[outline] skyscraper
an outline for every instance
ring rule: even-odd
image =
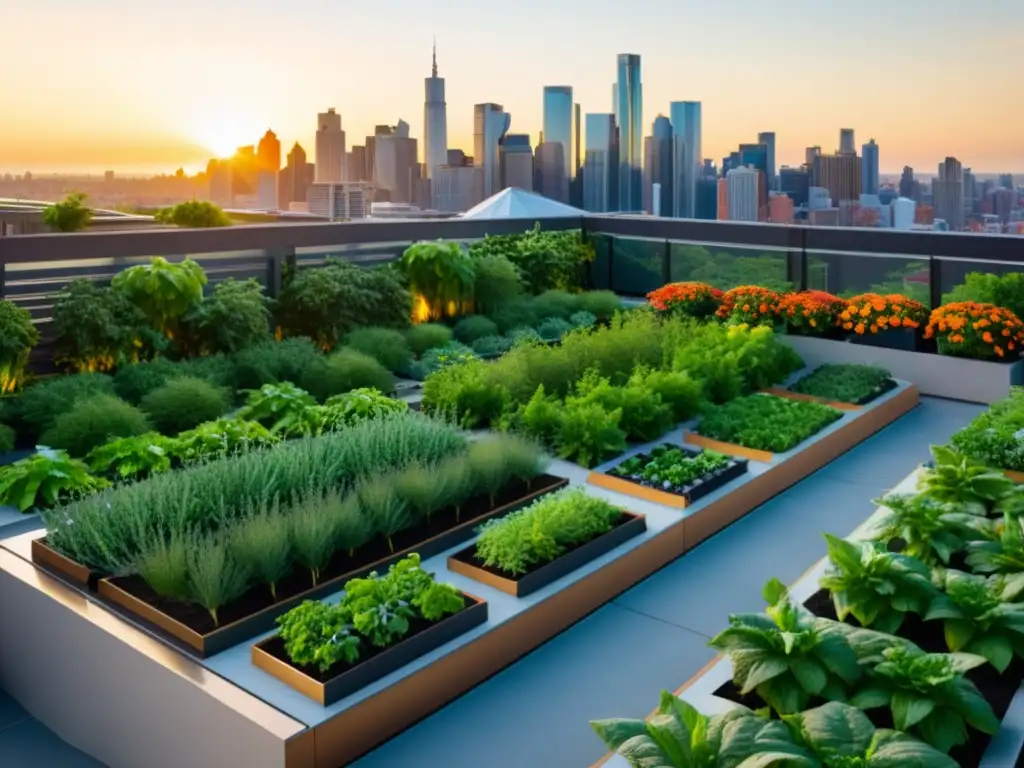
[[[579,103],[574,103],[574,136],[572,176],[575,177],[581,165],[581,155],[582,151],[581,140],[581,108]]]
[[[534,191],[534,159],[529,134],[506,134],[500,148],[500,158],[502,182],[503,188],[513,187],[529,191]]]
[[[700,102],[682,101],[670,103],[670,117],[673,133],[673,158],[672,162],[673,184],[673,215],[678,218],[696,218],[697,181],[701,173],[702,153],[702,108]]]
[[[619,132],[618,148],[619,154],[619,210],[633,212],[642,210],[642,173],[643,147],[641,60],[638,54],[619,54],[617,61],[617,82],[613,90],[615,98],[615,122]]]
[[[413,202],[414,179],[419,178],[417,156],[417,141],[409,136],[409,125],[400,118],[397,124],[391,132],[386,134],[378,133],[375,138],[374,185],[378,193],[387,192],[386,196],[377,194],[391,202]]]
[[[446,164],[447,158],[447,135],[445,89],[445,81],[438,74],[435,43],[432,56],[432,76],[425,79],[424,134],[424,142],[425,162],[427,178],[433,178],[433,168]]]
[[[327,112],[318,114],[318,128],[316,137],[315,161],[317,182],[339,182],[344,180],[345,174],[345,134],[342,129],[341,116],[337,114],[334,108],[330,108]]]
[[[268,129],[258,144],[257,153],[258,163],[260,170],[264,170],[276,172],[280,170],[281,166],[281,146],[280,142],[272,130]]]
[[[545,86],[543,92],[543,142],[548,143],[557,143],[562,145],[563,166],[566,183],[565,198],[557,198],[566,203],[568,197],[568,182],[576,170],[572,168],[573,146],[573,119],[574,113],[573,90],[571,86]]]
[[[860,160],[855,153],[849,154],[838,153],[831,155],[820,155],[815,158],[812,170],[812,186],[828,189],[833,208],[839,206],[841,201],[850,201],[859,200],[861,187],[861,165]]]
[[[503,111],[503,106],[492,103],[474,105],[474,163],[483,168],[483,194],[485,199],[502,190],[501,181],[499,147],[510,126],[511,116]]]
[[[645,139],[644,196],[644,208],[647,212],[662,216],[671,216],[673,212],[673,159],[672,155],[673,135],[673,128],[669,118],[659,114],[653,122],[650,136]],[[657,201],[654,193],[657,188]]]
[[[762,132],[758,134],[758,143],[767,146],[767,184],[769,192],[777,190],[776,152],[776,134],[773,132]]]
[[[963,173],[961,164],[955,157],[948,157],[938,166],[938,177],[933,181],[932,186],[934,213],[935,217],[945,220],[951,230],[959,230],[963,228],[965,220],[964,209]]]
[[[805,167],[793,168],[784,165],[780,170],[780,189],[792,199],[795,206],[805,206],[809,203],[810,173]]]
[[[561,143],[545,141],[537,146],[535,157],[535,162],[537,182],[535,189],[548,198],[562,202],[568,202],[569,188],[569,182],[564,173],[564,148]]]
[[[848,128],[842,128],[840,131],[840,142],[839,153],[844,154],[855,154],[855,136],[854,129]]]
[[[307,192],[314,180],[314,165],[307,162],[307,155],[303,148],[296,142],[292,149],[288,154],[286,166],[281,170],[278,185],[278,208],[283,211],[289,210],[291,203],[305,203],[307,199]]]
[[[584,161],[583,205],[585,210],[592,212],[599,213],[619,210],[617,196],[619,191],[618,174],[620,164],[618,154],[618,133],[614,115],[602,113],[596,114],[586,114],[586,149]]]
[[[759,221],[759,189],[761,173],[757,170],[752,168],[734,168],[727,173],[728,220],[754,222]]]
[[[862,145],[862,171],[861,175],[862,185],[862,193],[867,194],[877,195],[879,190],[879,149],[874,139],[872,139],[867,144]]]
[[[920,197],[919,190],[919,182],[915,181],[913,168],[909,166],[904,166],[899,183],[899,196],[905,198],[918,202]]]
[[[756,144],[740,144],[739,149],[739,168],[751,168],[757,171],[760,175],[758,183],[758,208],[762,220],[767,219],[768,191],[768,177],[769,149],[767,145],[760,143]]]

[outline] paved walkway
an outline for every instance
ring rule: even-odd
[[[493,678],[359,761],[356,768],[586,768],[605,751],[587,724],[590,719],[613,716],[643,717],[656,705],[659,690],[679,687],[713,657],[706,640],[726,625],[728,613],[761,610],[760,588],[772,576],[792,582],[826,552],[821,532],[848,534],[873,511],[872,502],[928,458],[928,445],[944,442],[984,407],[925,398],[920,407],[829,466],[769,502]],[[103,768],[99,764],[65,744],[0,691],[0,766],[7,768]]]

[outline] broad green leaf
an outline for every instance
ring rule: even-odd
[[[805,712],[799,718],[802,737],[818,755],[832,755],[853,756],[862,754],[868,749],[875,729],[866,715],[856,707],[836,702],[830,702],[824,705]]]
[[[748,712],[746,717],[734,719],[722,729],[720,748],[717,753],[717,762],[713,763],[701,764],[701,768],[705,765],[726,768],[737,765],[753,754],[765,752],[793,752],[797,754],[803,752],[793,744],[789,731],[782,722],[777,720],[771,721],[752,715]]]
[[[1006,635],[996,634],[978,637],[965,646],[966,651],[986,658],[1001,674],[1005,672],[1012,660],[1014,653],[1012,645]]]
[[[982,666],[988,662],[985,657],[972,653],[961,653],[949,653],[948,657],[953,666],[953,669],[958,673],[962,674],[971,670]]]
[[[832,590],[832,595],[833,603],[837,616],[840,621],[844,621],[851,613],[851,604],[849,600],[848,593],[844,590]]]
[[[953,747],[966,741],[967,737],[966,725],[963,718],[954,711],[944,708],[937,708],[932,714],[919,724],[918,731],[921,738],[936,749],[945,754]]]
[[[905,691],[896,691],[892,693],[891,708],[896,729],[906,732],[923,720],[935,709],[936,703],[933,699],[923,696],[918,696]]]
[[[925,621],[941,619],[948,619],[961,620],[966,618],[961,610],[950,598],[945,595],[938,595],[932,601],[924,617]]]
[[[646,722],[642,720],[617,718],[591,721],[590,725],[610,750],[618,750],[620,746],[630,739],[640,736],[645,736],[647,732]]]
[[[647,726],[648,735],[670,759],[670,765],[686,766],[689,762],[690,750],[690,738],[682,722],[673,715],[657,715],[649,719]]]
[[[803,689],[816,696],[822,693],[828,681],[828,674],[822,665],[813,659],[805,657],[806,658],[792,658],[789,662],[789,668]]]
[[[891,696],[888,690],[884,688],[868,686],[857,692],[851,697],[850,702],[851,705],[864,710],[883,707],[890,704]]]
[[[867,763],[867,768],[960,768],[953,759],[925,743],[907,735],[891,731],[881,730],[876,732],[873,748]]]
[[[951,703],[957,714],[967,721],[974,728],[987,734],[995,734],[1001,725],[988,702],[981,695],[977,688],[968,679],[962,678],[955,681],[955,696]]]
[[[745,676],[741,681],[741,693],[745,695],[750,693],[760,685],[787,672],[789,668],[785,661],[775,658],[765,657],[753,662],[745,671]]]
[[[822,764],[814,757],[809,755],[800,755],[784,752],[762,752],[748,758],[738,765],[737,768],[817,768]]]
[[[790,676],[784,675],[767,681],[758,687],[757,692],[778,714],[789,714],[801,711],[806,706],[809,696]]]
[[[950,651],[956,652],[964,650],[974,636],[975,632],[975,626],[971,621],[950,619],[944,622],[944,632],[946,644]]]
[[[1010,602],[1017,600],[1024,591],[1024,572],[1007,575],[1004,577],[1003,590],[1000,597],[1003,601]]]
[[[856,629],[840,623],[823,620],[817,620],[814,625],[818,635],[818,642],[814,650],[815,657],[824,664],[827,669],[848,684],[854,683],[859,679],[861,672],[857,654],[851,645],[850,638],[855,634],[848,631]],[[865,633],[869,630],[859,630]]]
[[[843,571],[853,573],[863,572],[862,559],[862,550],[861,545],[850,542],[827,533],[823,534],[827,542],[827,550],[829,559]]]
[[[660,712],[667,714],[674,713],[684,724],[691,733],[698,732],[705,733],[707,726],[707,718],[694,707],[682,699],[668,691],[662,691],[660,705]]]
[[[765,601],[771,606],[776,605],[788,597],[788,589],[779,579],[773,578],[767,582],[762,591],[762,595]]]
[[[689,768],[682,765],[674,765],[669,758],[660,748],[658,744],[648,736],[644,735],[630,739],[621,745],[618,750],[618,754],[625,758],[633,768]]]

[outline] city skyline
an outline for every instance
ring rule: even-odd
[[[439,75],[446,80],[449,147],[473,151],[473,104],[499,102],[512,117],[511,133],[528,133],[535,143],[541,129],[544,85],[570,84],[583,113],[606,113],[617,54],[634,53],[642,58],[643,131],[676,100],[703,103],[703,155],[716,159],[767,130],[777,133],[776,167],[799,164],[806,146],[836,149],[839,127],[853,127],[859,136],[874,137],[881,148],[881,173],[892,174],[907,164],[930,174],[943,156],[954,155],[980,173],[1019,172],[1024,165],[1016,127],[1024,117],[1024,98],[1014,80],[1012,53],[1024,26],[1024,6],[1011,0],[994,0],[981,15],[950,0],[930,4],[928,11],[865,0],[853,15],[795,0],[748,25],[735,25],[736,17],[766,9],[748,0],[679,6],[658,0],[649,11],[689,13],[685,33],[668,35],[627,8],[572,0],[539,16],[472,7],[464,0],[448,0],[424,8],[401,0],[386,15],[355,7],[341,14],[325,0],[303,0],[285,7],[228,1],[202,9],[203,25],[186,9],[142,9],[123,0],[99,0],[87,9],[64,0],[39,0],[7,20],[0,64],[7,71],[22,71],[28,61],[32,75],[9,84],[7,103],[18,106],[0,116],[0,171],[172,171],[180,165],[191,172],[274,129],[284,145],[312,148],[316,114],[335,107],[352,146],[379,124],[407,120],[423,152],[423,78],[430,75],[431,36],[437,31]],[[568,31],[597,14],[601,22],[562,46],[532,46],[535,18]],[[61,53],[39,62],[38,32],[47,29],[46,50]],[[79,35],[76,30],[101,23],[106,29],[102,38]],[[957,39],[958,57],[944,56],[941,40]],[[300,32],[295,42],[281,41],[289,25]],[[500,36],[479,35],[480,24],[502,31]]]

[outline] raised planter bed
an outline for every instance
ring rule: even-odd
[[[749,448],[737,444],[725,442],[706,437],[694,432],[685,432],[684,437],[685,442],[703,449],[734,456],[738,456],[748,460],[764,463],[771,463],[775,455],[771,452]]]
[[[625,462],[636,459],[646,462],[653,458],[650,453],[642,453],[620,462],[605,472],[590,472],[587,478],[589,484],[674,508],[682,509],[691,505],[696,501],[746,473],[748,460],[731,458],[728,465],[720,470],[696,479],[684,487],[676,489],[666,489],[657,486],[639,477],[614,474]],[[685,446],[675,446],[665,443],[662,447],[680,450],[692,458],[700,455],[703,451]]]
[[[287,657],[283,640],[277,635],[254,645],[252,649],[252,664],[322,705],[329,705],[369,685],[485,622],[487,618],[487,603],[477,597],[464,593],[465,606],[461,611],[435,623],[421,622],[412,626],[408,635],[396,645],[383,649],[371,649],[376,652],[351,665],[341,662],[322,674],[318,669],[295,666]]]
[[[772,387],[761,391],[765,394],[803,402],[814,402],[834,408],[838,410],[849,411],[855,411],[860,410],[864,407],[862,404],[846,403],[830,400],[824,398],[806,394],[794,392],[782,388]]]
[[[34,539],[31,543],[31,554],[33,562],[49,571],[53,572],[77,585],[92,590],[96,589],[99,576],[88,568],[66,557],[50,547],[45,537],[38,539]]]
[[[618,525],[606,534],[577,546],[556,559],[526,573],[518,575],[507,573],[497,568],[487,566],[475,556],[475,544],[448,557],[447,565],[451,572],[462,575],[516,597],[523,597],[551,584],[585,564],[611,551],[623,543],[647,530],[645,516],[631,513],[623,513]]]
[[[274,602],[265,586],[256,586],[220,611],[221,623],[216,627],[207,612],[195,605],[163,600],[140,577],[135,575],[106,577],[94,582],[83,567],[59,555],[48,547],[33,542],[33,558],[42,557],[40,563],[79,584],[94,583],[100,597],[128,615],[146,621],[179,647],[204,657],[217,653],[273,628],[275,618],[296,605],[337,591],[344,582],[374,570],[381,571],[414,551],[425,559],[470,539],[480,524],[513,511],[543,495],[567,486],[568,479],[543,474],[528,486],[516,480],[510,484],[491,507],[484,496],[463,507],[460,519],[456,521],[453,509],[434,515],[429,524],[402,531],[394,537],[394,552],[390,552],[385,542],[379,538],[359,550],[353,559],[340,552],[322,572],[320,582],[313,586],[306,573],[294,572],[278,585],[278,599]]]
[[[857,344],[810,337],[786,335],[779,337],[797,351],[810,368],[829,363],[877,365],[889,371],[893,377],[914,383],[922,394],[985,404],[990,404],[1006,397],[1011,386],[1024,384],[1024,360],[1001,363],[974,360],[928,353]]]

